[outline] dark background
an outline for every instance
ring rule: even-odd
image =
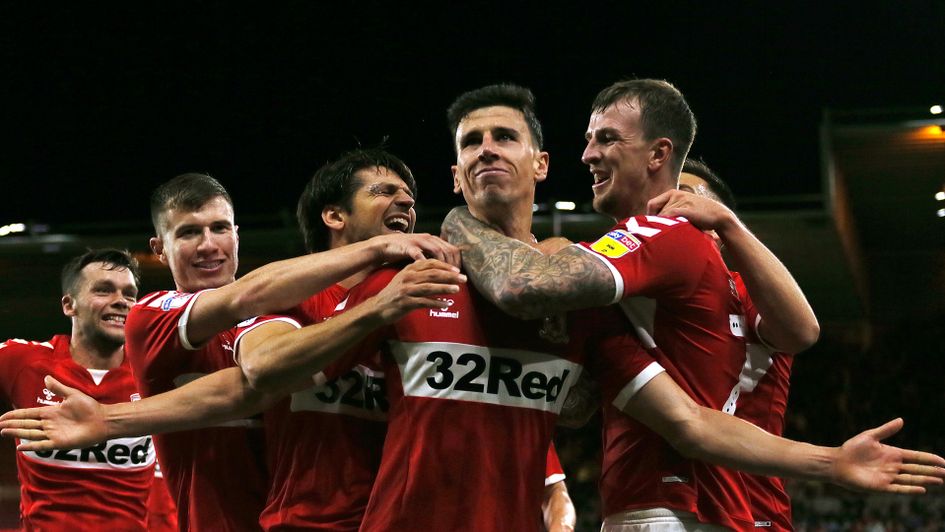
[[[914,305],[916,289],[883,298],[879,286],[895,291],[900,263],[941,273],[945,262],[942,221],[924,204],[916,208],[929,216],[924,231],[904,230],[928,241],[919,253],[903,253],[913,243],[901,235],[860,234],[866,252],[861,258],[840,252],[823,178],[820,129],[825,110],[899,109],[928,118],[929,105],[945,104],[945,0],[829,5],[725,2],[458,3],[444,8],[402,3],[281,2],[238,5],[222,1],[96,5],[0,2],[0,223],[33,222],[55,235],[79,235],[57,244],[34,235],[0,249],[0,339],[27,336],[41,340],[69,325],[58,309],[57,269],[86,245],[115,245],[137,251],[145,269],[144,291],[169,287],[167,270],[147,257],[148,193],[159,183],[186,171],[211,172],[232,192],[241,226],[242,270],[301,251],[289,217],[305,181],[323,162],[359,145],[386,145],[413,168],[421,189],[421,218],[435,218],[443,207],[461,202],[450,193],[451,138],[445,123],[445,108],[461,92],[503,80],[533,88],[551,157],[551,177],[539,187],[539,201],[566,199],[585,204],[591,198],[587,168],[579,162],[590,102],[608,83],[630,76],[666,78],[683,91],[700,122],[692,154],[703,158],[731,184],[754,229],[789,264],[813,302],[824,327],[821,342],[795,364],[787,433],[801,439],[832,445],[900,414],[908,421],[895,444],[945,452],[941,357],[945,355],[945,327],[932,305]],[[858,522],[861,526],[879,518],[944,528],[945,499],[939,489],[930,498],[879,501],[814,485],[793,487],[799,528]],[[568,473],[568,483],[587,531],[598,527],[595,490],[599,443],[594,429],[559,434],[558,448]],[[855,200],[881,201],[894,195],[898,177],[886,178],[883,186],[867,171],[847,176],[854,200],[854,218],[871,232],[876,225],[896,226]],[[15,524],[16,487],[11,452],[4,448],[0,467],[0,527]],[[867,263],[873,300],[834,280],[851,277],[844,264]],[[928,286],[923,300],[944,300],[945,284]],[[910,160],[904,156],[901,181],[909,179]],[[896,209],[914,208],[899,196]],[[891,239],[906,240],[900,247],[886,245]]]
[[[293,205],[304,182],[318,166],[341,151],[389,137],[388,146],[412,166],[421,184],[421,203],[456,204],[449,189],[452,152],[443,110],[458,93],[493,82],[512,81],[534,89],[552,160],[550,179],[539,188],[540,198],[589,199],[590,176],[579,160],[590,103],[597,91],[621,77],[667,78],[685,93],[701,124],[692,154],[706,158],[742,197],[817,193],[821,189],[817,131],[823,109],[931,105],[945,97],[945,2],[938,0],[850,7],[701,2],[466,3],[434,8],[408,3],[287,2],[240,7],[219,0],[176,4],[136,3],[101,5],[7,2],[0,5],[0,39],[2,128],[0,166],[5,198],[0,209],[0,223],[27,220],[56,224],[145,219],[148,192],[157,184],[184,171],[206,171],[218,177],[232,192],[240,214],[270,213]]]

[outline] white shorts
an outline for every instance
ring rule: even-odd
[[[697,520],[694,514],[687,512],[673,510],[665,508],[654,508],[622,512],[608,516],[603,523],[601,532],[725,532],[730,530],[721,526],[703,523]]]

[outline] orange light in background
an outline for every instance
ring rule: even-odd
[[[912,130],[910,135],[918,140],[940,140],[945,141],[945,131],[941,125],[928,125]]]

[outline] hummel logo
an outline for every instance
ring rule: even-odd
[[[57,395],[45,387],[42,392],[45,397],[45,399],[38,397],[36,399],[37,403],[47,405],[54,406],[59,404],[59,402],[51,400]]]
[[[232,346],[229,342],[224,341],[222,344],[222,348],[232,353],[234,350]]]

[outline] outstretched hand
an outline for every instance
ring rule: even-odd
[[[5,437],[13,437],[22,440],[16,448],[20,451],[47,451],[57,449],[71,449],[87,447],[106,440],[107,436],[104,407],[92,398],[76,389],[64,385],[49,375],[43,379],[47,388],[64,400],[59,405],[13,410],[0,417],[0,434]]]
[[[925,493],[925,486],[941,485],[945,476],[945,459],[935,454],[899,448],[883,444],[881,441],[897,433],[903,427],[903,419],[897,418],[881,426],[864,432],[848,440],[840,447],[838,456],[834,466],[834,479],[836,483],[851,489],[911,494]]]

